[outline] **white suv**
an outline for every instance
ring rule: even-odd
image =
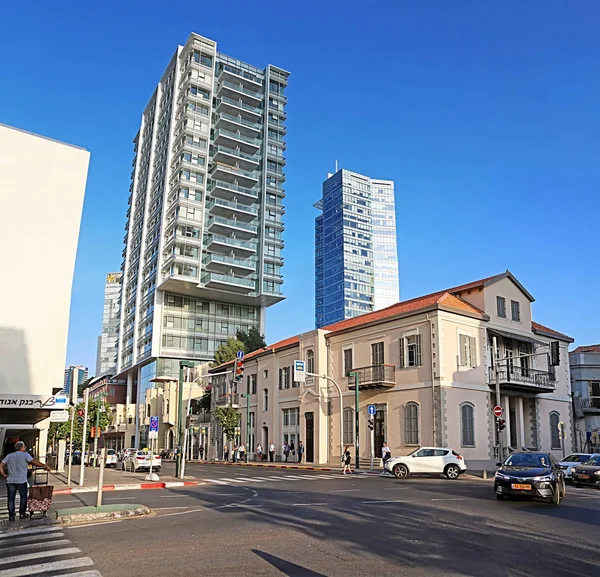
[[[449,448],[429,447],[423,447],[406,456],[394,457],[387,460],[384,467],[385,471],[392,473],[396,478],[403,479],[407,478],[410,474],[439,475],[443,474],[449,479],[458,479],[461,474],[465,472],[467,468],[464,460],[461,455]]]

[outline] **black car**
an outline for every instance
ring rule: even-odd
[[[579,487],[583,485],[600,486],[600,456],[596,456],[572,469],[572,479],[575,487]]]
[[[516,495],[542,498],[559,505],[560,499],[566,497],[566,489],[563,468],[552,454],[540,452],[514,452],[505,459],[504,463],[498,463],[499,468],[494,478],[494,491],[498,500],[502,500],[506,497]]]

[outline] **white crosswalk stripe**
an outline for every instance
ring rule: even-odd
[[[325,474],[313,474],[291,475],[283,474],[263,476],[251,477],[238,476],[234,478],[221,477],[216,479],[211,479],[207,478],[202,480],[219,485],[248,484],[269,483],[267,482],[278,483],[284,482],[311,481],[352,478],[352,475],[345,476],[340,474],[323,473]]]
[[[6,495],[0,497],[0,521],[8,519],[9,516],[7,507],[8,505],[8,499]],[[15,510],[17,517],[19,514],[20,497],[18,493],[17,493],[15,500]]]
[[[82,551],[66,538],[61,527],[34,527],[32,528],[0,533],[0,577],[25,577],[33,575],[41,575],[48,577],[102,577],[100,572],[92,568],[94,562],[88,557],[82,555]]]

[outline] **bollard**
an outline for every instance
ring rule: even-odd
[[[482,479],[486,480],[487,478],[487,470],[485,469],[483,469],[482,474]]]
[[[100,452],[100,465],[98,485],[97,502],[97,507],[100,507],[102,504],[102,496],[103,476],[104,474],[106,449],[104,447]]]

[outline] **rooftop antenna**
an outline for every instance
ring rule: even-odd
[[[335,160],[335,171],[337,174],[338,170],[338,160]]]

